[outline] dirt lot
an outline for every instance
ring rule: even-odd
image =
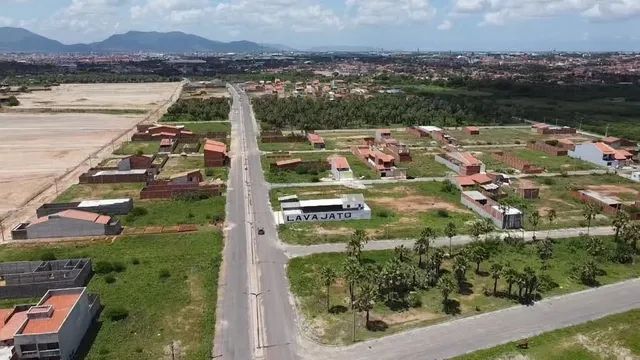
[[[144,83],[140,84],[65,84],[55,87],[50,91],[38,91],[30,93],[21,94],[17,97],[22,104],[15,109],[23,111],[29,109],[105,109],[150,110],[159,106],[171,96],[176,89],[177,83]]]
[[[143,115],[72,114],[18,114],[0,113],[0,185],[0,197],[4,200],[0,204],[0,215],[22,205],[36,191],[52,183],[54,177],[61,175],[116,137],[143,119]]]

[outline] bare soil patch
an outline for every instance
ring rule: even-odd
[[[587,186],[588,189],[602,193],[611,196],[615,196],[621,194],[629,194],[636,195],[640,192],[637,190],[623,186],[617,185],[613,185],[603,184],[601,185],[591,185]]]
[[[413,195],[409,195],[401,198],[379,197],[369,200],[370,203],[380,206],[386,207],[403,214],[407,214],[419,212],[426,212],[436,210],[444,210],[462,212],[466,211],[457,207],[457,206],[432,197]]]
[[[413,309],[408,309],[410,310],[379,316],[373,313],[370,319],[375,320],[381,320],[390,325],[401,325],[432,320],[435,320],[443,317],[441,314],[433,313],[425,311]]]

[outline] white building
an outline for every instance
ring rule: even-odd
[[[282,210],[276,213],[277,220],[279,224],[300,222],[360,220],[371,218],[371,210],[365,202],[362,194],[349,194],[344,195],[339,198],[327,199],[305,200],[299,200],[296,195],[283,197],[279,198]]]
[[[570,150],[568,154],[570,157],[586,161],[601,167],[618,168],[624,166],[626,162],[631,160],[632,155],[626,151],[622,150],[617,150],[602,142],[597,142],[593,143],[587,143],[577,144],[574,150]]]

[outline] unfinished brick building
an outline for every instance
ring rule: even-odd
[[[559,141],[555,140],[546,140],[548,141],[543,141],[529,142],[527,145],[528,148],[533,150],[540,151],[552,156],[567,156],[569,149],[564,147]]]
[[[224,192],[225,186],[223,182],[217,181],[205,182],[202,173],[198,170],[193,170],[171,176],[169,179],[154,180],[147,182],[147,185],[140,191],[140,199],[170,199],[182,196],[219,196]]]
[[[224,143],[210,139],[206,139],[204,147],[204,159],[205,167],[223,167],[227,165],[229,160],[227,152],[227,147]]]
[[[528,162],[520,158],[516,155],[512,153],[501,151],[496,151],[491,153],[491,156],[496,160],[500,161],[508,166],[527,174],[538,174],[544,172],[544,169],[531,164]]]

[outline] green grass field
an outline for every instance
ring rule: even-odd
[[[204,225],[223,220],[225,213],[225,199],[224,195],[201,200],[142,200],[134,203],[135,207],[145,208],[147,214],[136,216],[132,213],[121,217],[123,225],[129,227],[162,226],[167,226],[183,224],[191,224]]]
[[[515,359],[542,360],[589,360],[612,359],[635,359],[640,357],[640,334],[637,330],[640,325],[640,310],[633,310],[628,312],[614,315],[583,324],[553,331],[528,339],[528,349],[521,349],[517,347],[518,342],[514,342],[489,349],[455,358],[460,360]]]
[[[513,150],[513,152],[520,158],[532,164],[543,168],[548,172],[574,171],[595,169],[596,166],[588,162],[576,159],[566,156],[553,156],[540,151],[533,150],[526,148]]]
[[[329,170],[322,171],[317,173],[304,173],[294,170],[279,170],[277,169],[271,170],[269,164],[275,162],[275,160],[263,155],[262,160],[263,170],[267,181],[273,183],[295,183],[316,182],[320,179],[325,178],[331,178],[331,174]],[[356,178],[370,179],[374,179],[379,177],[376,172],[369,167],[352,154],[348,153],[317,152],[315,153],[300,153],[292,154],[290,158],[299,158],[305,161],[326,161],[331,156],[335,155],[344,156],[349,163]]]
[[[416,178],[423,177],[441,177],[446,175],[450,170],[445,166],[435,161],[433,153],[421,151],[412,151],[411,154],[412,158],[411,162],[400,163],[399,166],[407,168],[407,176]]]
[[[137,141],[133,142],[124,142],[120,148],[114,151],[114,155],[135,155],[141,150],[143,154],[150,155],[157,153],[159,149],[159,141]]]
[[[516,246],[499,243],[493,251],[490,259],[481,263],[480,273],[475,273],[475,264],[471,264],[467,274],[467,286],[461,294],[457,289],[451,296],[457,306],[458,315],[451,315],[443,312],[441,292],[436,288],[427,288],[416,291],[422,306],[406,309],[394,310],[378,299],[371,315],[371,320],[376,321],[380,331],[368,331],[364,326],[363,314],[358,315],[357,341],[391,334],[405,329],[447,321],[455,317],[463,317],[517,305],[517,300],[507,295],[507,284],[502,278],[498,283],[498,296],[492,296],[493,280],[488,272],[492,263],[510,264],[520,272],[527,265],[540,273],[541,263],[535,245]],[[351,342],[351,336],[353,316],[351,311],[328,313],[326,307],[326,293],[319,277],[319,271],[322,266],[329,266],[338,273],[338,279],[331,288],[331,306],[338,310],[348,308],[348,291],[345,281],[341,278],[342,264],[346,256],[343,252],[330,254],[319,254],[292,260],[288,268],[288,273],[291,283],[291,289],[297,298],[301,310],[307,323],[304,327],[310,332],[310,336],[324,343],[335,344],[343,344]],[[541,293],[542,298],[583,290],[588,287],[572,277],[574,267],[589,257],[583,239],[572,239],[558,240],[553,246],[553,256],[548,262],[549,267],[546,273],[557,286],[544,289]],[[596,260],[602,272],[596,279],[601,284],[608,284],[640,276],[640,263],[625,265],[610,262],[605,256]],[[381,265],[394,256],[394,250],[372,251],[363,253],[362,263],[374,266]],[[611,251],[614,245],[612,238],[603,238],[606,248]],[[452,260],[444,260],[443,272],[451,271]],[[411,260],[415,265],[418,259],[413,255]]]
[[[171,125],[184,125],[186,129],[193,132],[197,134],[205,134],[209,132],[224,132],[230,135],[231,129],[231,124],[228,122],[192,122],[188,123],[171,123]]]
[[[532,140],[538,140],[547,138],[534,132],[529,128],[513,128],[505,127],[503,128],[482,128],[479,135],[470,135],[464,132],[461,128],[454,130],[446,130],[447,133],[457,139],[460,144],[465,145],[481,145],[504,144],[525,144]]]
[[[199,232],[188,234],[125,236],[112,243],[108,242],[87,244],[51,245],[23,248],[4,247],[0,249],[0,261],[38,260],[46,253],[52,253],[59,259],[82,257],[90,257],[94,263],[101,261],[120,262],[126,266],[125,271],[110,274],[117,280],[109,285],[105,280],[105,275],[95,274],[88,285],[90,292],[99,295],[106,310],[120,305],[129,311],[126,320],[112,321],[103,315],[100,319],[100,327],[86,359],[162,359],[165,348],[173,341],[180,341],[184,353],[181,359],[199,359],[211,358],[212,341],[215,324],[215,311],[218,271],[221,261],[222,235],[218,232]],[[159,276],[162,271],[168,271],[168,277]]]
[[[424,183],[374,185],[362,190],[336,186],[316,188],[299,188],[275,189],[271,191],[271,202],[275,209],[279,209],[278,197],[286,195],[298,194],[301,199],[312,199],[338,197],[343,194],[361,193],[372,210],[372,218],[368,220],[358,220],[335,222],[321,222],[280,225],[280,237],[284,242],[304,245],[321,243],[346,242],[355,229],[365,230],[371,239],[408,238],[417,237],[423,226],[431,226],[440,231],[450,222],[456,224],[461,233],[466,232],[469,224],[477,218],[475,214],[462,207],[459,203],[459,192],[448,193],[441,191],[442,184],[437,182],[422,182]]]
[[[268,151],[272,152],[281,151],[291,151],[310,150],[314,150],[311,144],[307,142],[298,142],[276,143],[267,143],[259,142],[259,149],[263,151]]]

